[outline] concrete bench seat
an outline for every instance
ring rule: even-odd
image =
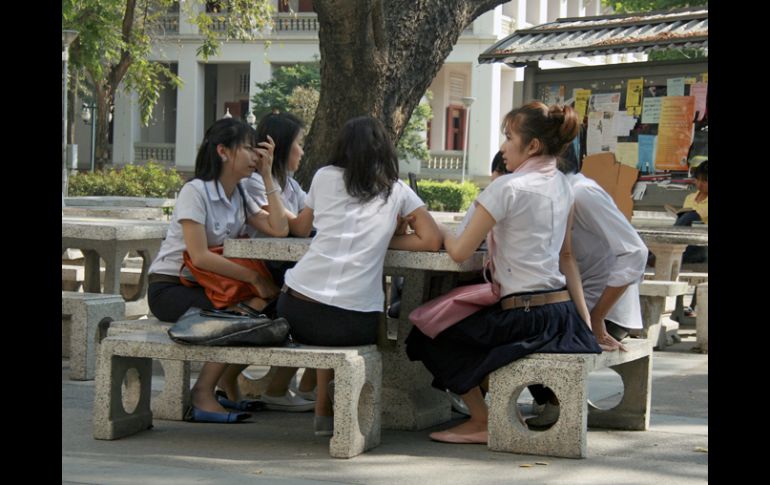
[[[643,327],[641,336],[651,341],[656,349],[664,349],[667,345],[671,345],[678,337],[679,323],[673,320],[661,318],[665,311],[667,298],[683,295],[688,291],[689,286],[687,282],[652,280],[644,280],[640,285],[640,299]]]
[[[536,353],[515,361],[490,374],[489,390],[490,398],[488,427],[489,431],[488,448],[495,451],[575,458],[585,458],[587,454],[587,427],[633,430],[647,430],[649,426],[652,356],[651,342],[645,339],[624,339],[627,352],[604,352],[600,354],[558,354]],[[547,430],[535,431],[528,428],[516,404],[520,393],[530,384],[541,383],[554,391],[560,402],[560,414],[558,420]],[[588,400],[588,374],[592,371],[608,367],[617,372],[623,380],[624,390],[621,402],[612,409],[597,409]]]
[[[62,291],[62,356],[70,358],[70,380],[94,380],[97,348],[100,337],[112,321],[125,319],[125,303],[123,298],[119,295]]]
[[[139,292],[141,285],[141,280],[142,268],[124,267],[120,271],[120,288],[121,296],[126,300]],[[66,291],[77,292],[82,290],[85,277],[85,270],[83,265],[70,265],[62,264],[62,290]],[[126,305],[125,316],[132,317],[149,314],[149,307],[145,296],[138,300],[125,302]],[[100,283],[104,285],[105,277],[105,268],[100,268]]]
[[[131,331],[122,333],[118,330],[101,341],[96,377],[93,423],[95,439],[113,440],[134,434],[152,426],[153,414],[150,404],[150,394],[152,374],[152,359],[188,362],[192,361],[335,369],[334,434],[330,442],[330,453],[332,457],[347,458],[355,456],[378,445],[380,440],[382,362],[380,354],[375,345],[338,348],[301,346],[297,347],[216,347],[179,345],[171,341],[166,333],[155,331]],[[133,409],[124,409],[123,401],[134,403]],[[125,378],[128,383],[124,392],[121,386]]]

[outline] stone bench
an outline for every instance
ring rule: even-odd
[[[70,265],[62,264],[62,290],[66,291],[77,292],[82,290],[85,277],[85,271],[84,266],[78,265]],[[125,298],[135,294],[140,290],[142,268],[124,267],[120,271],[120,286],[121,296]],[[125,301],[126,306],[125,315],[130,317],[135,316],[145,315],[149,313],[149,307],[145,295],[142,299],[133,301]],[[100,281],[103,285],[105,278],[105,268],[100,268]]]
[[[624,339],[627,352],[604,352],[600,354],[558,354],[536,353],[515,361],[490,374],[489,389],[490,398],[488,427],[489,431],[488,448],[495,451],[575,458],[585,458],[587,454],[587,426],[601,428],[628,430],[647,430],[649,426],[652,356],[651,342],[645,339]],[[535,383],[541,383],[554,391],[560,402],[560,414],[558,420],[547,430],[535,431],[528,428],[517,406],[517,400],[521,392],[528,386]],[[615,408],[605,410],[594,407],[588,400],[588,375],[591,371],[610,367],[622,377],[624,388],[622,400]]]
[[[70,363],[70,380],[89,380],[94,379],[98,343],[100,339],[100,334],[104,334],[111,321],[125,319],[125,303],[123,298],[119,295],[62,291],[62,357],[69,357]]]
[[[96,375],[93,424],[95,439],[118,439],[152,427],[153,414],[150,404],[150,394],[152,374],[152,359],[183,361],[215,362],[313,368],[332,368],[335,372],[334,434],[330,442],[330,453],[332,457],[347,458],[355,456],[378,445],[380,441],[381,397],[381,383],[382,367],[380,354],[375,345],[356,347],[335,348],[323,347],[222,347],[188,346],[172,343],[167,334],[154,331],[133,331],[106,337],[101,343]],[[126,390],[121,390],[124,378],[127,382]],[[130,403],[125,409],[123,402]]]
[[[640,299],[643,327],[641,336],[650,340],[655,348],[661,350],[678,338],[677,334],[679,327],[678,322],[668,319],[661,318],[665,311],[667,298],[683,295],[688,291],[689,285],[685,282],[653,280],[644,280],[640,285]]]

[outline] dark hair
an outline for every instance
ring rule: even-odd
[[[539,139],[543,148],[539,154],[559,156],[565,148],[575,137],[578,133],[579,121],[574,109],[569,106],[553,105],[549,107],[538,101],[533,101],[519,108],[514,109],[506,115],[501,128],[503,133],[508,126],[521,136],[523,145],[527,145],[534,139]]]
[[[369,116],[362,116],[348,120],[339,132],[333,152],[331,165],[343,168],[345,185],[348,194],[358,199],[362,202],[367,202],[378,196],[383,195],[386,201],[390,195],[393,183],[398,180],[399,166],[395,148],[384,126],[379,120]]]
[[[233,150],[244,143],[254,143],[255,131],[246,122],[233,118],[224,118],[218,120],[207,129],[197,154],[195,164],[195,177],[206,181],[218,179],[222,169],[222,160],[217,151],[217,147],[220,143]]]
[[[256,130],[257,136],[257,143],[267,140],[267,134],[271,137],[275,143],[273,157],[272,174],[281,189],[285,189],[287,181],[287,168],[289,155],[294,141],[303,127],[303,122],[295,116],[289,113],[269,113],[262,118],[259,123]]]
[[[696,179],[699,179],[705,182],[708,182],[708,160],[705,160],[699,164],[694,170],[693,175]]]
[[[497,172],[503,174],[509,173],[503,159],[503,155],[501,151],[498,152],[493,159],[491,166],[491,172]]]
[[[575,150],[575,146],[574,142],[570,142],[563,152],[558,158],[557,163],[558,169],[563,173],[567,174],[580,172],[581,166],[578,155]]]

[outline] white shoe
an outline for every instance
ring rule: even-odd
[[[295,393],[298,396],[306,400],[311,401],[317,401],[317,395],[316,388],[310,391],[301,391],[299,388],[299,383],[296,374],[295,375],[290,382],[289,389]]]
[[[446,390],[447,395],[449,399],[453,410],[463,415],[470,416],[470,413],[466,405],[460,396],[448,390]]]
[[[265,407],[270,410],[293,412],[304,412],[313,410],[316,402],[307,400],[295,394],[291,391],[287,389],[287,393],[283,396],[273,397],[275,396],[270,396],[265,393],[261,395],[259,400],[265,403]]]
[[[550,426],[557,422],[560,412],[560,406],[547,402],[544,407],[542,413],[536,416],[526,419],[526,423],[532,428],[545,428]]]

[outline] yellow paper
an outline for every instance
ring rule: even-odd
[[[703,73],[701,74],[702,78],[702,82],[704,83],[708,83],[708,73]]]
[[[659,121],[658,140],[655,161],[655,169],[666,170],[687,170],[687,155],[692,142],[693,124],[695,109],[695,98],[691,96],[667,96],[662,98],[661,109]]]
[[[574,89],[575,105],[575,109],[580,120],[581,120],[585,117],[587,109],[589,99],[591,94],[591,90],[587,89]]]
[[[643,87],[643,78],[638,79],[632,79],[628,80],[627,84],[626,107],[627,111],[632,112],[632,107],[641,107],[641,98]]]
[[[691,78],[685,78],[684,83],[686,85],[691,85],[696,83],[697,81],[698,80],[694,77],[689,77]]]
[[[638,143],[634,142],[617,142],[615,156],[618,161],[633,168],[637,168],[638,160]]]

